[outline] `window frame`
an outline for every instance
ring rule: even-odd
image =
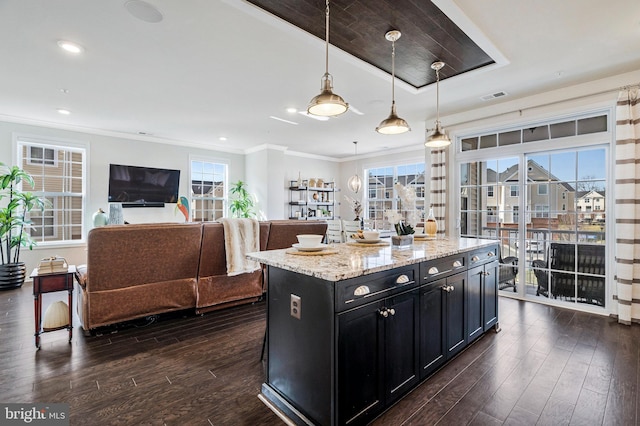
[[[229,216],[229,188],[230,184],[229,179],[229,161],[218,158],[195,156],[189,156],[189,177],[188,181],[189,207],[190,210],[189,215],[191,221],[204,222],[213,222],[220,218],[225,218]],[[201,163],[210,165],[214,171],[218,165],[223,167],[222,177],[223,181],[222,197],[214,195],[198,197],[192,190],[194,183],[198,181],[202,186],[208,181],[202,180],[194,180],[194,163]],[[203,208],[199,209],[201,217],[196,218],[198,211],[197,205],[199,203],[212,202],[213,206],[207,209]],[[215,170],[212,175],[213,180],[211,181],[212,187],[211,193],[215,194],[217,186],[215,180]],[[222,208],[215,208],[215,204],[218,200],[222,202]],[[215,213],[219,211],[223,213],[218,218]],[[208,213],[212,213],[210,217],[204,217]]]
[[[39,135],[16,133],[12,133],[12,147],[15,164],[22,168],[26,165],[41,167],[49,170],[60,167],[57,154],[61,151],[80,154],[82,159],[80,167],[81,177],[75,177],[71,175],[62,177],[72,183],[74,179],[81,179],[82,192],[62,191],[39,191],[37,189],[25,188],[35,194],[45,197],[54,197],[54,201],[49,208],[53,213],[53,220],[57,225],[53,227],[52,236],[33,235],[33,239],[36,243],[33,250],[44,249],[49,249],[53,247],[72,247],[86,244],[87,222],[87,195],[89,178],[88,171],[90,146],[89,142],[53,137],[46,137]],[[57,223],[70,213],[61,214],[57,198],[61,196],[73,198],[78,198],[80,202],[77,214],[80,223]],[[32,161],[31,151],[30,147],[42,147],[44,153],[46,149],[54,150],[54,163]],[[79,238],[60,240],[59,227],[79,227]],[[40,215],[33,210],[28,215],[34,214],[36,218],[47,217],[47,215]],[[22,147],[25,147],[26,155],[22,155]],[[52,238],[45,241],[41,238]]]

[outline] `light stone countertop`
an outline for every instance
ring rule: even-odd
[[[392,247],[389,239],[382,239],[390,242],[388,246],[372,246],[361,244],[357,246],[345,243],[337,244],[329,244],[329,248],[337,250],[336,254],[312,256],[303,256],[286,253],[288,249],[275,250],[256,252],[246,254],[247,258],[268,265],[334,282],[434,259],[469,251],[497,243],[497,240],[467,238],[440,238],[436,240],[414,240],[413,244],[406,248],[398,248]]]

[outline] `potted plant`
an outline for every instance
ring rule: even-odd
[[[33,178],[25,171],[16,166],[10,167],[0,163],[0,210],[0,289],[8,289],[20,287],[24,282],[26,274],[26,268],[24,262],[19,261],[21,247],[27,247],[31,250],[35,243],[24,228],[29,226],[30,222],[26,220],[27,213],[37,207],[44,210],[46,200],[29,192],[22,191],[19,187],[20,183],[27,184],[33,188],[34,184]]]
[[[254,206],[254,202],[251,194],[247,191],[245,182],[240,180],[231,184],[230,193],[232,194],[233,198],[230,203],[230,210],[233,217],[240,218],[251,218],[255,217]]]

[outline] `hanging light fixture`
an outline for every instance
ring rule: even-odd
[[[436,98],[437,116],[435,124],[435,129],[433,133],[429,136],[425,142],[426,147],[434,148],[438,148],[447,146],[451,144],[451,141],[441,127],[441,124],[439,118],[439,70],[445,66],[444,62],[439,61],[435,61],[430,67],[436,72]]]
[[[376,129],[377,132],[383,134],[400,134],[411,130],[407,122],[403,119],[397,116],[395,102],[395,55],[395,42],[402,36],[399,30],[391,30],[386,33],[385,37],[387,40],[392,42],[392,102],[390,115],[380,123]]]
[[[307,113],[318,116],[337,116],[347,111],[348,105],[342,97],[332,92],[333,84],[333,80],[328,67],[329,37],[329,0],[326,0],[325,39],[325,63],[326,65],[325,72],[321,80],[321,93],[313,98],[308,105]]]
[[[360,189],[361,189],[362,185],[362,181],[358,174],[357,159],[356,161],[356,165],[355,174],[348,179],[347,187],[353,192],[357,194]],[[357,158],[357,141],[354,141],[355,151],[355,155]]]

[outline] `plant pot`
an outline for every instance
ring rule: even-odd
[[[413,243],[414,237],[411,233],[411,235],[391,235],[392,245],[395,247],[407,247],[409,246]]]
[[[19,262],[17,263],[6,264],[4,265],[0,265],[0,290],[12,289],[21,287],[25,280],[26,274],[26,267],[24,262]]]

